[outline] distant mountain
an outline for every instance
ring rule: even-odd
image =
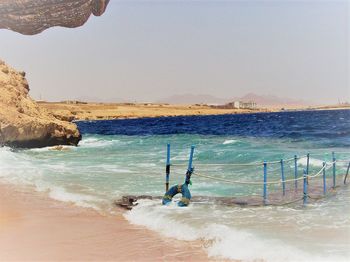
[[[230,101],[231,100],[216,97],[211,95],[203,94],[196,95],[192,94],[183,94],[181,95],[173,95],[169,97],[156,101],[156,103],[160,103],[177,104],[181,105],[194,104],[224,104]]]
[[[295,99],[285,98],[275,96],[271,95],[260,95],[253,93],[249,93],[241,97],[234,97],[230,99],[220,98],[211,95],[205,94],[193,95],[195,94],[189,94],[175,95],[156,101],[156,103],[181,104],[201,104],[199,103],[208,104],[224,104],[235,101],[242,101],[244,102],[253,101],[257,103],[258,107],[300,107],[313,105],[313,103],[307,101]]]
[[[271,107],[275,106],[277,107],[284,106],[288,107],[294,106],[292,107],[304,106],[308,106],[312,104],[312,103],[302,100],[293,99],[287,98],[283,98],[271,95],[259,95],[252,93],[250,93],[240,98],[239,100],[245,102],[252,101],[256,102],[259,107]]]
[[[76,97],[75,100],[86,102],[106,103],[122,103],[127,102],[127,100],[120,98],[101,98],[89,96],[78,96],[80,97]]]

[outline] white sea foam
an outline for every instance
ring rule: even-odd
[[[310,166],[318,167],[322,167],[323,165],[323,161],[319,159],[313,158],[312,159],[310,156],[309,161]],[[305,157],[303,158],[299,160],[298,159],[298,164],[304,166],[308,165],[307,164],[307,158]]]
[[[82,207],[88,207],[93,208],[98,210],[99,209],[96,205],[91,203],[99,200],[95,197],[81,194],[67,192],[64,188],[58,187],[53,187],[55,188],[51,188],[49,195],[51,198],[57,200],[65,202],[70,202]]]
[[[183,160],[187,161],[188,159],[188,155],[187,155],[188,153],[186,152],[184,152],[176,156],[172,157],[171,156],[171,161],[185,161]]]
[[[79,144],[80,147],[90,147],[88,148],[95,147],[102,147],[111,146],[121,141],[117,140],[110,140],[100,139],[92,137],[88,137],[90,138],[83,138],[81,142]]]
[[[37,191],[46,192],[48,193],[49,197],[61,201],[74,203],[79,206],[98,209],[97,203],[100,201],[97,197],[91,195],[78,193],[69,192],[62,187],[44,181],[47,177],[47,170],[63,170],[68,172],[70,170],[61,164],[49,163],[41,163],[39,167],[33,158],[24,151],[20,152],[14,152],[8,148],[0,148],[0,177],[4,182],[19,185],[34,186]]]
[[[149,168],[156,167],[158,166],[154,163],[137,163],[134,165],[138,167]]]
[[[189,219],[189,214],[193,215],[196,211],[193,207],[183,208],[178,208],[174,202],[169,206],[160,206],[158,202],[147,200],[139,202],[141,203],[123,216],[132,224],[141,225],[159,233],[164,236],[186,241],[190,241],[199,240],[203,242],[204,249],[207,251],[209,257],[240,260],[245,261],[323,261],[345,261],[347,258],[337,257],[318,256],[314,254],[308,253],[292,245],[284,243],[283,240],[275,239],[270,235],[261,236],[249,231],[230,226],[224,225],[214,220],[206,219],[194,220]],[[220,214],[220,210],[216,209],[212,211]],[[177,213],[175,217],[172,214]]]
[[[36,190],[40,192],[47,192],[50,198],[54,199],[59,201],[72,203],[78,206],[92,208],[99,210],[98,206],[95,204],[102,201],[95,196],[85,194],[69,192],[67,190],[62,187],[58,186],[54,186],[44,182],[38,181],[36,184]]]
[[[39,177],[42,175],[42,171],[36,168],[35,164],[32,162],[30,157],[26,155],[20,154],[14,152],[8,148],[4,147],[0,149],[0,176],[5,182],[15,184],[25,184],[27,185],[33,183],[31,182],[35,177]]]
[[[238,140],[225,140],[223,143],[223,145],[232,144],[234,144],[238,142]]]
[[[41,152],[54,151],[58,151],[60,150],[56,150],[57,146],[48,146],[50,147],[36,148],[30,149],[30,151],[35,152]],[[76,148],[73,146],[61,146],[62,148],[62,150],[71,150]]]
[[[134,173],[133,171],[129,169],[121,168],[119,166],[115,165],[104,164],[98,167],[101,168],[101,169],[109,172],[118,173]]]

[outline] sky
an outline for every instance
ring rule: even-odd
[[[89,99],[111,101],[127,101],[151,102],[176,94],[207,94],[222,98],[236,97],[251,93],[292,98],[327,104],[350,101],[350,54],[349,47],[350,3],[346,1],[182,1],[123,1],[111,0],[105,14],[100,17],[91,17],[83,27],[72,29],[54,27],[34,36],[26,36],[6,30],[0,30],[0,57],[10,65],[27,73],[32,97],[52,101],[72,99]]]

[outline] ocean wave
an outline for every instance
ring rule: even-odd
[[[196,211],[193,207],[185,208],[178,208],[174,202],[169,206],[162,206],[157,202],[149,200],[145,200],[123,216],[132,224],[144,226],[163,235],[163,236],[186,241],[193,241],[198,240],[203,241],[203,245],[209,257],[247,261],[257,261],[255,260],[272,261],[329,261],[330,257],[318,257],[285,243],[281,240],[270,238],[272,237],[258,235],[251,232],[211,221],[203,221],[195,226],[191,220],[186,221],[188,214]],[[171,213],[179,213],[178,220],[168,215]],[[331,260],[341,261],[343,259],[331,257]],[[215,212],[221,212],[216,209]]]
[[[47,183],[40,181],[39,181],[34,185],[36,186],[36,190],[40,192],[47,192],[49,197],[55,200],[71,203],[81,207],[92,208],[96,210],[100,209],[97,204],[103,201],[95,196],[94,196],[86,194],[69,192],[64,188],[63,187],[51,185]]]
[[[79,147],[102,147],[111,146],[121,141],[117,140],[108,140],[100,138],[90,137],[86,138],[83,138],[79,144]]]
[[[315,158],[311,158],[310,156],[309,161],[309,165],[311,166],[318,167],[322,167],[323,165],[323,161],[319,159]],[[307,159],[308,158],[304,157],[299,160],[298,159],[298,164],[304,166],[308,165],[307,164]]]
[[[60,147],[59,145],[60,149],[56,149],[59,147],[55,146],[52,146],[40,148],[37,148],[29,149],[29,151],[34,152],[39,152],[56,151],[64,151],[74,149],[77,147],[73,146],[69,146],[61,145]]]
[[[38,169],[30,156],[16,152],[11,149],[7,147],[0,147],[0,178],[5,182],[13,184],[23,184],[27,185],[32,183],[32,180],[36,177],[40,177],[42,174],[42,170]]]
[[[108,165],[104,164],[106,165],[102,165],[98,168],[100,168],[108,172],[119,173],[124,174],[128,173],[129,174],[131,174],[135,172],[133,171],[132,170],[118,167],[119,166]]]
[[[238,140],[237,140],[231,139],[233,140],[226,140],[222,143],[223,145],[234,144],[238,142]]]

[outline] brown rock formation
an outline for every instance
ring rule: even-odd
[[[29,87],[24,72],[19,72],[8,66],[4,62],[0,60],[0,145],[4,145],[16,147],[23,147],[27,148],[40,147],[59,145],[77,145],[82,138],[75,124],[59,120],[45,110],[39,107],[34,100],[29,97]]]
[[[0,0],[0,28],[6,28],[18,32],[22,34],[31,35],[37,34],[50,27],[59,26],[72,28],[81,26],[89,19],[91,13],[98,17],[104,13],[109,2],[109,0]]]

